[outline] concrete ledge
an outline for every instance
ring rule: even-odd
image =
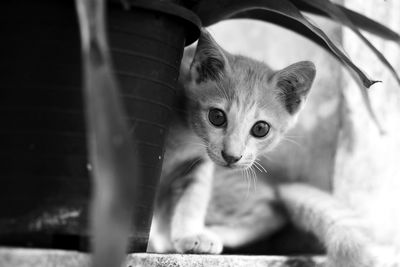
[[[273,256],[252,256],[230,255],[192,255],[170,254],[158,254],[136,253],[127,255],[126,267],[198,267],[270,267],[324,267],[324,257],[317,256],[311,257],[295,257]],[[0,249],[0,267],[51,267],[55,266],[60,267],[90,267],[90,258],[88,254],[79,252],[47,249],[39,249],[9,248],[5,247]]]

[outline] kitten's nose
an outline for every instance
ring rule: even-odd
[[[236,157],[238,156],[233,156],[225,153],[223,149],[221,152],[221,154],[223,158],[228,164],[232,164],[235,163],[240,160],[242,156]]]

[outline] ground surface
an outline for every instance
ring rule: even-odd
[[[190,255],[168,254],[164,255],[139,253],[137,254],[131,254],[127,256],[126,267],[188,267],[192,266],[197,267],[268,267],[323,267],[323,257],[294,257],[272,256],[236,256],[225,255],[221,256],[215,255]],[[0,248],[0,267],[51,267],[55,266],[60,267],[90,267],[90,260],[88,255],[84,253],[69,251],[42,249],[27,249],[5,248]]]

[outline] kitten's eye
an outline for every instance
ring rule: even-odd
[[[270,129],[270,125],[267,122],[263,121],[259,121],[255,123],[251,130],[251,134],[255,137],[259,138],[263,137],[267,135]]]
[[[225,113],[221,110],[216,108],[214,108],[210,110],[208,116],[209,120],[214,126],[219,127],[223,126],[226,122],[226,117]]]

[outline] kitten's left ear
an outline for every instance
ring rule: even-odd
[[[312,84],[315,77],[316,71],[315,66],[312,62],[308,61],[302,61],[291,65],[282,70],[278,71],[273,77],[278,95],[281,100],[290,114],[295,114],[300,108],[302,103],[306,98],[310,90]]]
[[[221,47],[215,41],[207,30],[203,29],[202,28],[201,33],[196,50],[193,61],[190,67],[191,78],[197,83],[206,82],[204,81],[211,80],[216,81],[222,77],[225,73],[228,63],[225,53]]]

